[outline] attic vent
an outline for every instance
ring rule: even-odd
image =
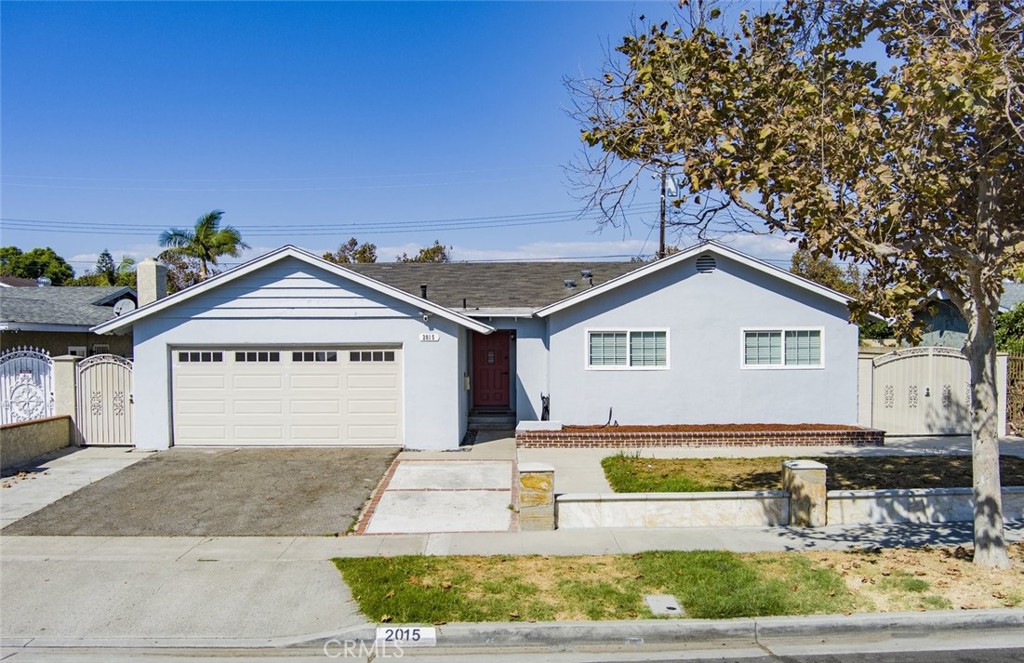
[[[699,257],[696,262],[696,268],[699,273],[710,273],[716,270],[716,261],[713,256],[706,254]]]
[[[576,283],[575,280],[571,279],[565,279],[564,282],[565,287],[571,289],[576,287]]]

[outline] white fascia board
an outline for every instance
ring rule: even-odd
[[[575,305],[684,261],[700,253],[710,252],[728,258],[762,272],[813,292],[834,301],[846,304],[853,300],[850,297],[785,270],[712,241],[708,241],[693,246],[667,257],[648,264],[633,271],[550,305],[536,310],[535,315],[542,318]]]
[[[70,333],[89,332],[91,328],[87,325],[68,325],[33,323],[5,322],[0,322],[0,331],[27,331],[50,332],[65,332]]]
[[[420,308],[424,311],[452,321],[471,330],[486,334],[492,333],[494,328],[437,304],[325,260],[320,257],[291,245],[287,245],[169,296],[143,306],[129,313],[92,328],[94,333],[106,333],[129,326],[141,319],[247,275],[279,260],[291,257]]]

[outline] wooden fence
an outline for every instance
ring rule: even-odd
[[[1012,354],[1008,357],[1007,382],[1007,420],[1008,426],[1014,434],[1019,435],[1024,434],[1024,355]]]

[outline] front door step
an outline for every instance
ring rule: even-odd
[[[469,415],[468,422],[468,429],[473,430],[510,430],[515,428],[517,422],[515,414],[507,412],[497,412],[493,413],[483,412],[473,412]]]

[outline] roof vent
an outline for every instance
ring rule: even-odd
[[[581,269],[580,272],[581,276],[585,279],[589,279],[593,277],[593,274],[591,269]]]
[[[710,273],[716,270],[716,261],[714,257],[708,254],[699,256],[696,262],[696,268],[699,273]]]
[[[564,282],[565,287],[571,289],[576,287],[576,283],[575,280],[571,279],[565,279]]]
[[[51,286],[52,282],[51,278],[45,277],[40,277],[36,279],[37,287],[46,287]]]

